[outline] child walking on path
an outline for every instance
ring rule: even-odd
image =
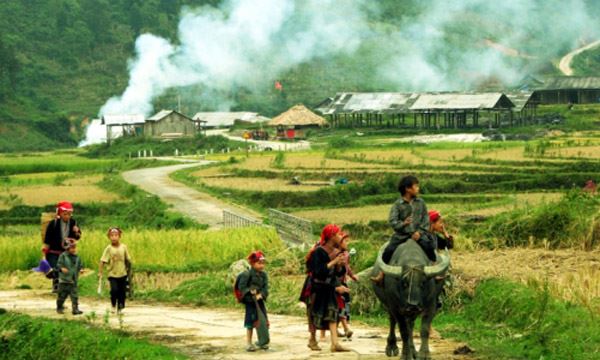
[[[268,277],[265,271],[265,259],[264,254],[260,251],[254,251],[247,257],[252,268],[240,274],[237,281],[242,301],[245,306],[245,317],[244,326],[246,330],[247,351],[252,352],[257,350],[257,347],[252,343],[253,329],[257,327],[257,334],[258,340],[256,344],[259,348],[266,350],[269,348],[268,321],[265,303],[269,294]]]
[[[83,313],[78,307],[78,277],[83,268],[82,263],[77,253],[77,246],[75,242],[71,242],[67,244],[67,250],[60,255],[57,262],[57,268],[59,269],[58,282],[57,313],[64,314],[64,303],[67,297],[70,297],[72,305],[72,315],[79,315]]]
[[[131,258],[127,246],[120,242],[122,233],[121,228],[113,227],[108,230],[108,236],[111,242],[105,249],[100,260],[98,275],[101,281],[103,274],[104,265],[108,266],[107,272],[110,288],[112,311],[115,312],[115,310],[120,313],[125,307],[125,303],[127,286],[127,271],[131,264]]]
[[[343,232],[341,235],[340,250],[343,257],[343,264],[338,265],[338,274],[340,274],[340,284],[348,289],[348,277],[354,281],[358,281],[358,277],[353,272],[349,264],[350,258],[350,253],[348,249],[349,241],[349,235]],[[353,332],[350,328],[349,324],[350,318],[350,314],[351,296],[349,291],[342,294],[338,294],[338,297],[340,305],[339,319],[344,329],[344,335],[348,340],[353,336]],[[338,334],[338,336],[342,336],[342,334]]]

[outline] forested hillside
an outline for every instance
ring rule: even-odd
[[[32,150],[75,145],[81,139],[86,124],[109,98],[123,92],[129,80],[128,62],[134,55],[134,42],[139,34],[150,33],[166,38],[174,44],[178,44],[177,29],[183,7],[219,6],[220,0],[20,0],[0,2],[0,151]],[[430,82],[410,83],[403,78],[386,75],[406,67],[408,76],[417,75],[421,67],[415,65],[413,60],[387,63],[383,73],[380,65],[392,58],[408,54],[417,54],[446,73],[457,72],[469,80],[470,85],[479,83],[470,79],[480,75],[463,65],[460,53],[486,48],[481,39],[500,41],[509,29],[503,33],[492,31],[501,27],[483,21],[477,7],[456,20],[446,21],[440,43],[426,45],[427,54],[419,55],[420,50],[403,43],[415,37],[410,32],[421,28],[409,28],[408,35],[399,36],[402,26],[410,25],[417,19],[422,23],[435,2],[404,1],[400,3],[386,0],[377,3],[362,2],[369,31],[365,33],[356,52],[314,57],[277,76],[283,85],[283,91],[276,90],[272,85],[251,91],[243,84],[235,84],[227,94],[233,110],[259,111],[269,117],[298,102],[314,105],[337,91],[358,91],[427,89]],[[154,100],[155,109],[176,107],[178,95],[182,98],[183,112],[192,113],[202,110],[215,110],[216,105],[197,97],[198,88],[172,89]],[[597,69],[593,59],[576,68],[580,74]],[[544,48],[536,44],[524,43],[523,54]],[[537,62],[535,69],[548,70],[551,58]],[[517,58],[508,62],[520,68],[532,62]],[[569,49],[567,45],[559,44],[556,52]],[[532,25],[531,32],[540,30]],[[487,82],[495,80],[482,77]],[[471,31],[475,25],[479,31]],[[432,83],[431,88],[441,86]]]

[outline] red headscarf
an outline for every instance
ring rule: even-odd
[[[429,219],[430,223],[434,223],[441,218],[441,213],[435,210],[432,210],[428,212],[429,216]]]
[[[264,253],[259,250],[256,251],[252,252],[247,258],[250,263],[253,264],[260,261],[264,261],[265,259]]]
[[[336,225],[334,224],[327,224],[323,229],[321,235],[319,244],[322,246],[326,244],[327,241],[340,232],[340,228]]]
[[[324,246],[329,239],[337,234],[341,230],[338,226],[334,224],[328,224],[323,228],[319,242],[317,243],[310,249],[305,258],[305,262],[307,265],[307,269],[312,257],[312,256],[316,249],[320,246]]]
[[[73,212],[73,206],[70,202],[66,201],[62,201],[57,204],[57,208],[56,210],[58,215],[59,215],[63,212],[67,211],[69,212]]]

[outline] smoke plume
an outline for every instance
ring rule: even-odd
[[[525,75],[543,70],[565,53],[585,42],[600,37],[598,16],[600,5],[582,0],[507,0],[503,1],[473,0],[450,1],[432,0],[398,2],[358,0],[225,0],[220,7],[183,8],[178,29],[178,43],[172,43],[168,40],[151,34],[140,35],[135,44],[135,56],[129,63],[129,83],[123,94],[109,99],[100,111],[100,115],[140,113],[147,115],[153,113],[153,101],[170,89],[179,89],[190,96],[200,98],[216,110],[227,110],[235,103],[232,94],[236,88],[251,92],[263,91],[284,73],[314,59],[328,60],[342,54],[352,60],[361,71],[364,88],[374,87],[394,91],[472,90],[491,78],[503,85],[513,84]],[[386,14],[391,8],[407,11],[391,18]]]
[[[233,86],[242,86],[251,90],[272,82],[283,72],[305,61],[339,52],[352,53],[360,43],[361,36],[367,32],[366,23],[360,1],[318,0],[299,1],[287,0],[232,0],[226,2],[219,8],[184,9],[178,30],[180,44],[174,45],[165,39],[149,34],[143,34],[136,41],[136,58],[129,63],[130,79],[128,86],[122,95],[110,99],[100,110],[100,115],[115,113],[142,113],[147,115],[152,112],[152,100],[170,88],[197,85],[215,91],[226,91]]]

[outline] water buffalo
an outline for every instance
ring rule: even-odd
[[[447,250],[442,254],[438,255],[438,262],[432,265],[422,249],[415,241],[409,240],[399,246],[395,251],[389,263],[385,264],[382,259],[382,255],[387,243],[383,246],[379,252],[372,274],[376,275],[382,270],[385,275],[383,283],[374,285],[375,294],[388,311],[390,320],[390,329],[387,341],[386,352],[387,357],[397,356],[399,352],[395,331],[396,324],[399,325],[403,346],[401,360],[412,360],[417,358],[421,360],[430,360],[429,344],[430,326],[436,312],[437,298],[443,286],[443,282],[434,280],[436,276],[443,275],[447,270],[450,264],[450,258]],[[413,330],[415,319],[422,314],[421,327],[421,345],[418,354],[413,342]]]

